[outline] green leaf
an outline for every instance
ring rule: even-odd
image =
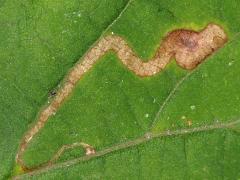
[[[235,0],[223,1],[218,0],[182,1],[137,0],[131,1],[122,0],[88,1],[79,0],[71,1],[0,1],[0,22],[2,26],[0,30],[0,87],[1,91],[0,100],[0,162],[0,178],[4,179],[23,173],[19,178],[50,179],[127,179],[240,179],[240,143],[239,139],[240,125],[240,93],[240,64],[239,60],[240,54],[239,30],[240,26],[240,13],[237,6],[239,2]],[[210,22],[221,25],[227,33],[229,39],[227,44],[212,55],[203,63],[192,71],[183,70],[173,61],[162,71],[155,76],[142,78],[135,75],[122,64],[114,52],[110,52],[103,56],[83,77],[76,85],[72,93],[40,131],[31,141],[22,158],[28,167],[44,166],[26,173],[14,162],[21,140],[28,129],[36,123],[38,114],[48,103],[53,98],[50,94],[58,89],[65,75],[95,42],[110,33],[123,37],[138,56],[147,61],[154,55],[162,39],[170,31],[181,28],[199,30],[203,28]],[[94,147],[96,153],[86,157],[82,148],[78,147],[66,150],[52,166],[43,165],[50,160],[63,145],[69,145],[80,142],[84,142]]]

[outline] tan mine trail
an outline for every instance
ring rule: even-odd
[[[215,24],[209,24],[199,32],[189,30],[181,29],[170,32],[162,41],[154,57],[147,62],[143,62],[143,60],[138,57],[124,39],[115,35],[109,35],[99,40],[94,47],[90,49],[72,69],[66,77],[63,85],[49,105],[39,113],[39,115],[36,124],[27,131],[21,142],[19,150],[16,156],[16,161],[24,168],[25,166],[22,157],[30,141],[40,130],[51,116],[56,112],[63,102],[72,92],[76,84],[86,72],[88,72],[99,59],[109,51],[114,51],[117,55],[120,61],[131,71],[138,76],[144,77],[147,76],[152,76],[164,69],[171,59],[175,58],[178,65],[183,68],[191,70],[206,59],[206,57],[213,53],[227,42],[227,35],[221,27]]]

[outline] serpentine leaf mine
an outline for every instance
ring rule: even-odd
[[[36,124],[27,131],[21,142],[19,150],[16,156],[16,161],[24,168],[25,167],[22,157],[31,139],[35,136],[48,120],[51,115],[55,114],[55,113],[63,102],[72,92],[76,84],[87,71],[105,54],[109,51],[114,51],[117,55],[120,61],[131,71],[138,76],[144,77],[148,76],[152,76],[164,69],[169,62],[174,58],[179,66],[185,69],[191,70],[197,67],[197,65],[203,62],[206,58],[224,45],[227,41],[227,35],[221,27],[210,22],[205,28],[198,32],[191,30],[181,29],[175,30],[167,34],[160,44],[160,45],[154,57],[147,62],[143,62],[128,45],[124,39],[116,35],[111,35],[104,37],[97,42],[95,46],[88,51],[82,58],[80,62],[75,65],[66,77],[63,87],[57,92],[52,101],[47,107],[40,112]],[[62,148],[59,152],[61,152],[56,154],[62,154]]]

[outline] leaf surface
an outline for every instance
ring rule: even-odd
[[[239,156],[240,148],[239,133],[240,129],[239,120],[240,114],[239,93],[240,81],[239,42],[240,14],[237,7],[238,1],[187,1],[155,1],[135,0],[133,1],[61,1],[40,1],[36,2],[22,1],[4,1],[0,7],[1,38],[0,59],[0,87],[2,92],[0,98],[1,107],[0,118],[1,142],[0,159],[3,163],[0,167],[0,175],[4,178],[18,174],[14,159],[21,139],[29,127],[33,124],[41,107],[51,99],[50,95],[77,60],[101,37],[113,33],[119,35],[125,39],[138,56],[146,60],[154,55],[163,37],[170,31],[181,28],[200,30],[211,22],[219,24],[226,30],[229,40],[225,46],[211,56],[202,64],[192,71],[183,70],[172,61],[163,71],[153,77],[141,78],[129,71],[119,60],[114,52],[109,52],[98,61],[94,66],[77,84],[73,92],[52,117],[47,122],[44,127],[32,140],[24,156],[24,161],[29,167],[48,162],[63,145],[79,142],[84,142],[93,146],[96,150],[97,157],[85,160],[83,149],[77,148],[64,152],[54,165],[30,172],[35,176],[26,174],[20,177],[39,179],[72,178],[80,177],[84,179],[122,179],[127,177],[133,179],[238,179],[240,175]]]

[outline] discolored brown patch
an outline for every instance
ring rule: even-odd
[[[43,110],[39,114],[37,122],[32,128],[28,130],[23,138],[18,152],[16,156],[16,160],[21,166],[26,168],[22,159],[22,156],[26,149],[28,144],[31,140],[39,131],[43,127],[50,116],[54,115],[64,100],[71,94],[73,89],[80,78],[105,54],[110,50],[114,51],[125,66],[134,73],[139,76],[152,76],[165,68],[172,58],[174,58],[179,66],[185,69],[192,69],[202,62],[210,55],[218,49],[222,47],[227,41],[227,35],[221,27],[215,24],[210,24],[200,32],[182,29],[173,31],[166,36],[161,43],[154,57],[147,62],[143,62],[133,51],[128,45],[126,41],[119,36],[111,35],[103,38],[92,48],[84,55],[81,62],[75,65],[65,79],[65,83],[61,89],[56,93],[54,93],[54,98],[50,104]],[[86,149],[86,154],[91,154],[96,153],[94,149],[89,146]],[[70,147],[63,147],[57,154],[61,154],[63,150]]]
[[[198,33],[191,31],[183,31],[185,30],[181,31],[177,34],[178,36],[177,35],[175,42],[176,40],[176,45],[179,45],[179,48],[185,48],[189,51],[193,51],[192,52],[198,48],[199,47],[198,45],[199,37]]]

